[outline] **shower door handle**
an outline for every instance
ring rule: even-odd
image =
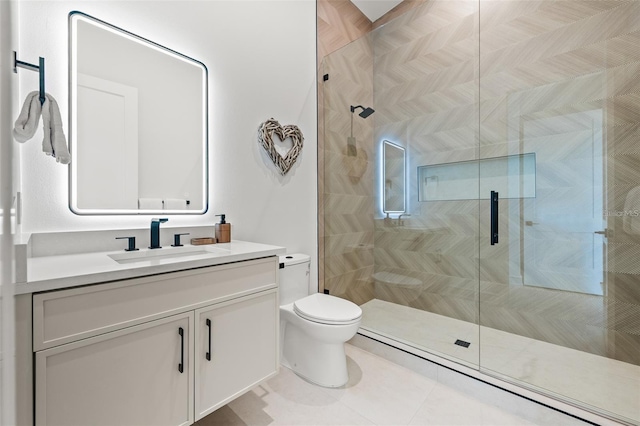
[[[494,245],[498,243],[498,239],[499,235],[498,230],[498,205],[499,199],[498,192],[494,191],[491,191],[491,199],[490,197],[491,205],[491,231],[490,235],[491,241],[491,245]]]

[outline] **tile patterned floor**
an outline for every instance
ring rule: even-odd
[[[350,380],[344,387],[333,389],[318,387],[303,380],[286,368],[281,368],[280,374],[196,423],[197,426],[296,425],[554,425],[585,425],[581,421],[449,370],[432,365],[420,374],[351,345],[346,344]]]
[[[475,324],[420,310],[380,300],[374,299],[362,305],[363,314],[362,328],[423,350],[432,352],[474,368],[480,363],[483,368],[521,381],[545,390],[636,421],[640,421],[640,366],[592,354],[486,327],[479,327]],[[453,344],[458,337],[471,343],[470,350]]]

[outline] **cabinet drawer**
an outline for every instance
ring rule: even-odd
[[[212,267],[153,276],[66,290],[37,294],[33,296],[34,335],[34,351],[40,350],[148,321],[228,300],[271,288],[277,287],[277,257],[268,258]]]

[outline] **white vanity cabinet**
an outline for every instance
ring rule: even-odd
[[[278,372],[278,320],[277,257],[254,260],[63,290],[33,294],[33,346],[35,354],[35,424],[95,425],[188,425],[201,418]]]
[[[195,352],[195,387],[196,391],[195,410],[196,421],[200,419],[273,374],[277,367],[277,354],[273,345],[277,340],[277,330],[274,324],[276,320],[277,294],[273,291],[246,297],[241,301],[196,310],[196,330],[197,340]]]
[[[193,395],[193,383],[192,364],[190,360],[193,324],[193,313],[185,313],[127,328],[45,350],[36,353],[36,423],[51,425],[187,425],[194,422],[190,408]]]

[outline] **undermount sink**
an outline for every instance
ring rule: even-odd
[[[204,255],[216,256],[228,254],[230,250],[216,247],[186,246],[181,247],[167,247],[156,249],[143,249],[136,251],[118,253],[106,255],[113,260],[121,264],[128,264],[130,263],[167,260],[177,259],[185,257]]]

